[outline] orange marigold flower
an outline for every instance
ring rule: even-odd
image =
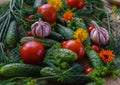
[[[73,13],[71,11],[67,11],[67,12],[63,14],[63,20],[66,21],[70,20],[70,21],[74,19],[73,17]]]
[[[115,56],[111,50],[106,50],[102,49],[99,54],[100,57],[103,61],[105,63],[111,62],[114,58],[114,56]]]

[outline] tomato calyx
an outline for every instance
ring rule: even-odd
[[[89,74],[90,72],[94,71],[94,68],[90,67],[88,68],[84,71],[85,74]]]

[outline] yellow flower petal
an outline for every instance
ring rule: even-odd
[[[77,39],[78,41],[82,42],[86,40],[88,36],[88,35],[87,31],[81,28],[77,29],[74,33],[73,37]]]
[[[48,4],[52,5],[58,12],[59,10],[62,6],[62,0],[48,0]]]

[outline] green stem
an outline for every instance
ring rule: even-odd
[[[58,76],[47,76],[49,77],[44,77],[36,78],[36,80],[40,80],[51,79],[58,78]]]
[[[0,58],[3,63],[7,63],[8,59],[6,55],[5,56],[4,47],[3,43],[0,43],[0,48],[1,56],[0,57],[2,58]]]
[[[0,34],[1,38],[0,36],[0,41],[3,41],[3,38],[2,40],[3,36],[3,33],[6,28],[5,27],[7,23],[8,19],[8,17],[7,17],[4,22],[4,23],[1,28]]]
[[[5,42],[6,33],[7,33],[10,23],[11,15],[9,13],[8,18],[8,23],[6,25],[6,29],[4,29],[3,36],[3,42]]]
[[[108,22],[107,20],[108,26],[108,30],[109,34],[111,34],[110,27],[110,18],[108,13],[106,13],[107,18]]]
[[[11,82],[15,80],[22,79],[22,80],[28,78],[26,77],[16,77],[6,80],[2,83],[1,84],[1,85],[5,85],[6,83]]]

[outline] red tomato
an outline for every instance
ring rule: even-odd
[[[75,40],[67,40],[69,41],[64,41],[62,44],[62,48],[64,48],[69,49],[73,51],[78,55],[78,59],[76,60],[81,60],[84,56],[85,52],[84,47],[79,41]]]
[[[33,36],[30,30],[27,34],[29,36]]]
[[[48,4],[45,4],[43,5],[39,7],[38,6],[37,13],[42,14],[42,15],[45,19],[47,21],[50,23],[52,23],[56,21],[57,19],[57,12],[54,7]]]
[[[93,45],[92,48],[97,52],[99,52],[100,49],[99,48],[97,45]]]
[[[94,28],[95,27],[91,26],[88,28],[88,32],[91,33],[91,32]]]
[[[71,7],[72,8],[82,9],[84,6],[84,0],[67,0],[67,5]]]
[[[87,68],[84,72],[86,74],[87,74],[93,71],[94,69],[91,67]]]
[[[27,43],[23,44],[23,45],[20,50],[20,54],[22,59],[24,63],[33,64],[39,64],[40,62],[44,57],[45,51],[44,47],[40,42],[36,41],[32,40],[34,41],[28,41]]]
[[[31,15],[29,15],[25,20],[29,22],[29,21],[33,20],[34,16],[33,14]]]

